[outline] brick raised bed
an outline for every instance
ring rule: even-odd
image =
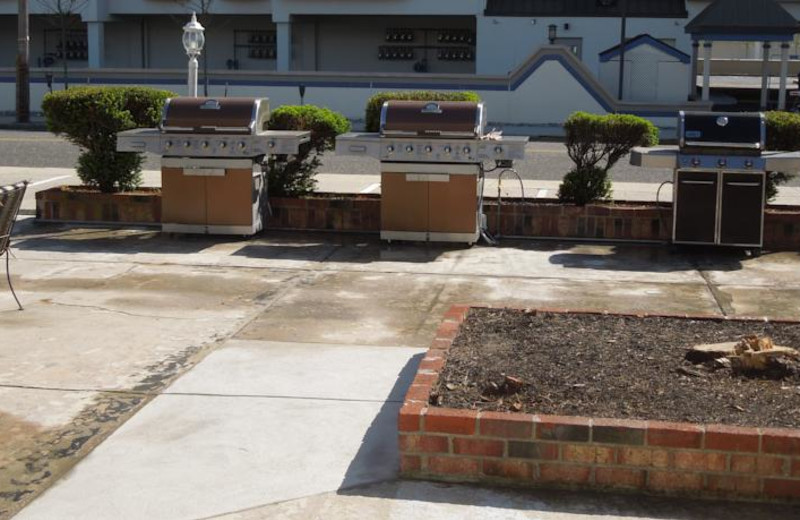
[[[518,201],[503,202],[500,213],[501,219],[498,227],[496,202],[488,199],[484,207],[490,232],[495,234],[499,231],[502,236],[533,238],[596,239],[627,241],[667,241],[671,238],[672,210],[671,204],[662,205],[629,203],[588,205],[584,207],[560,204],[555,201],[522,202]],[[267,228],[274,229],[349,231],[376,233],[380,231],[380,195],[334,196],[299,198],[274,198],[270,200],[274,215],[267,221]],[[800,207],[786,206],[773,206],[766,210],[764,248],[771,251],[800,250]]]
[[[159,224],[161,220],[161,190],[157,188],[142,188],[133,192],[107,194],[81,187],[61,186],[36,192],[36,218],[41,221],[65,221],[140,224]]]
[[[672,210],[670,204],[625,203],[589,205],[582,207],[560,204],[555,201],[507,201],[502,204],[499,226],[497,219],[498,205],[488,198],[484,207],[490,232],[508,237],[623,240],[628,241],[667,241],[671,236]],[[270,203],[273,212],[266,222],[266,229],[376,233],[380,231],[380,195],[318,194],[307,198],[272,197]],[[107,195],[69,187],[59,187],[37,192],[37,218],[44,221],[86,221],[143,224],[159,223],[161,213],[160,190],[145,188],[136,193]],[[800,250],[800,206],[772,206],[766,210],[764,248],[771,251]]]
[[[398,420],[401,473],[404,477],[465,482],[483,482],[526,486],[561,487],[755,500],[800,502],[800,429],[751,428],[648,421],[503,413],[453,409],[429,406],[430,393],[444,367],[448,351],[470,307],[456,306],[447,312],[408,392]]]

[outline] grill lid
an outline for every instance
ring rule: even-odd
[[[461,102],[395,101],[386,101],[382,107],[380,132],[383,137],[420,136],[439,137],[450,137],[479,138],[483,136],[485,128],[485,112],[483,103]]]
[[[758,155],[766,148],[766,128],[764,113],[679,112],[679,114],[678,128],[680,147],[682,152],[690,151],[708,153],[744,153]]]
[[[254,98],[234,97],[228,98],[181,97],[168,99],[165,104],[162,117],[161,130],[165,133],[230,134],[254,134],[266,130],[269,116],[269,104],[267,98]]]

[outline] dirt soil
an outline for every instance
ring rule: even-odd
[[[777,345],[800,348],[800,324],[776,324],[772,323],[649,317],[645,318],[580,314],[533,313],[516,310],[472,309],[452,345],[446,364],[432,398],[433,404],[462,409],[503,410],[543,414],[724,424],[800,428],[800,375],[771,380],[733,375],[730,369],[699,369],[683,359],[687,350],[695,344],[736,341],[746,334],[769,335]]]

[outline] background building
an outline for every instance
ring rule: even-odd
[[[620,58],[607,55],[620,41],[620,0],[89,0],[76,0],[78,11],[70,20],[66,41],[61,42],[60,17],[50,13],[57,0],[29,0],[31,15],[32,108],[36,112],[49,75],[54,88],[61,88],[62,59],[68,61],[72,83],[110,83],[155,84],[180,90],[187,61],[180,42],[183,27],[193,9],[206,29],[206,47],[201,58],[201,72],[206,69],[210,95],[260,93],[280,102],[296,102],[297,85],[307,85],[310,95],[357,120],[364,106],[363,91],[418,87],[499,91],[520,88],[511,84],[513,77],[547,74],[553,78],[539,82],[541,110],[528,109],[525,122],[514,116],[510,94],[502,98],[499,123],[527,125],[557,125],[565,110],[548,110],[548,106],[567,106],[576,87],[562,82],[574,82],[584,90],[573,101],[576,108],[628,111],[647,115],[672,113],[689,95],[689,63],[684,57],[692,53],[691,39],[684,30],[687,23],[711,2],[686,0],[627,0],[627,36],[645,36],[647,44],[627,52],[623,99],[634,106],[611,106],[617,94],[613,71],[618,71]],[[16,47],[16,0],[0,0],[0,89],[2,95],[12,81]],[[554,54],[545,66],[530,60],[549,45],[561,46],[574,55],[574,60]],[[715,49],[723,56],[749,55],[749,46],[723,45]],[[0,111],[13,110],[13,96],[0,96]],[[800,1],[782,2],[796,15],[800,15]],[[567,74],[551,69],[549,61],[557,62]],[[661,88],[646,88],[656,82]]]

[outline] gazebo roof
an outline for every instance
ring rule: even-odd
[[[692,34],[694,39],[707,39],[753,41],[774,41],[791,39],[793,34],[800,32],[798,21],[775,0],[715,0],[686,25],[686,32]]]

